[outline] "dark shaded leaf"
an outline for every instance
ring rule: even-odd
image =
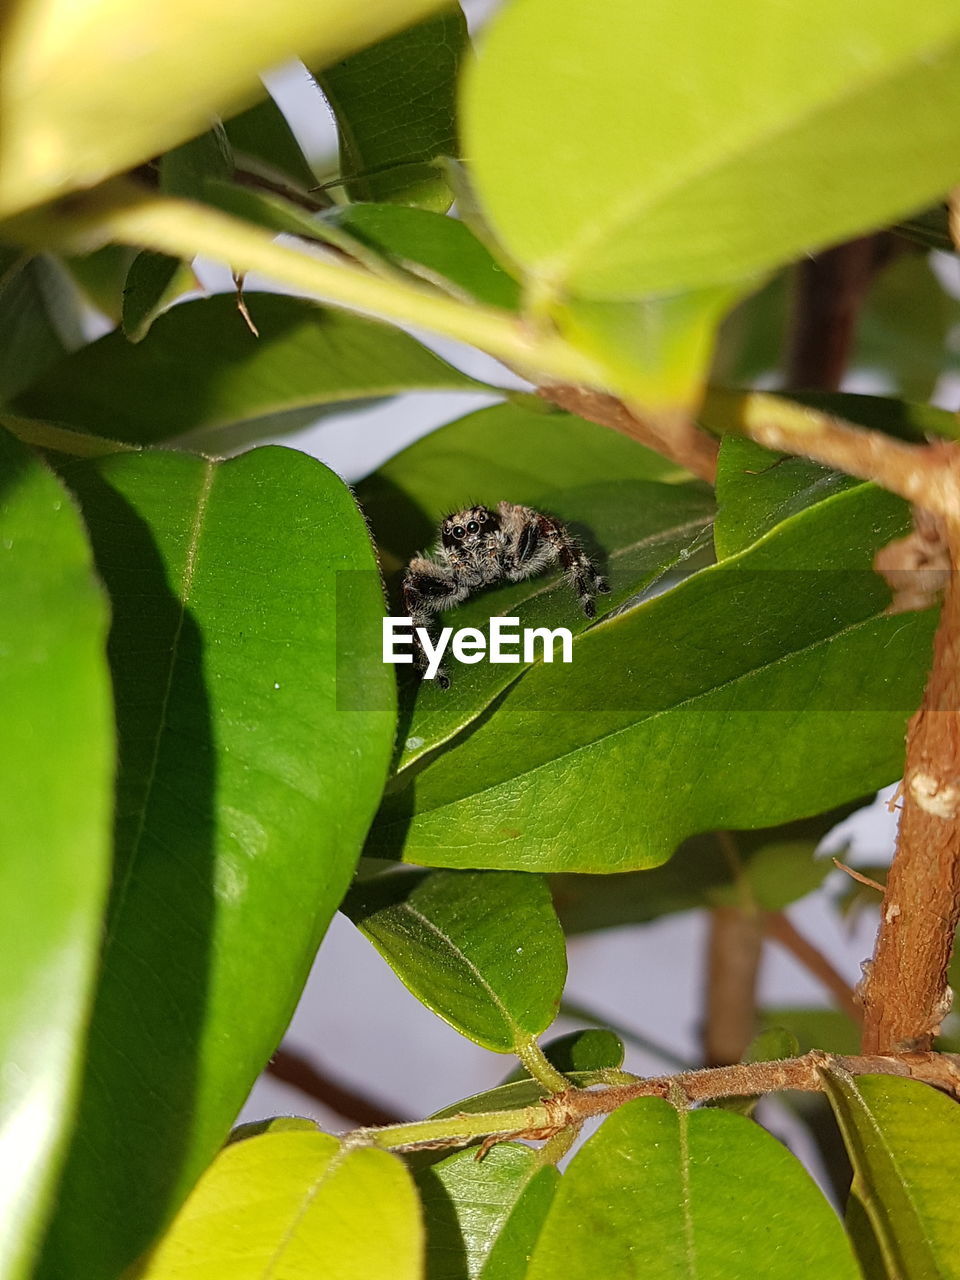
[[[295,451],[272,447],[221,464],[177,453],[137,453],[63,467],[81,506],[115,613],[110,643],[120,741],[114,885],[76,1129],[40,1274],[112,1280],[162,1228],[214,1154],[287,1024],[323,933],[346,887],[383,780],[394,728],[387,688],[379,712],[344,715],[337,710],[337,690],[354,682],[386,683],[378,656],[335,649],[335,605],[361,623],[380,614],[382,603],[366,528],[346,486],[320,464]],[[336,595],[337,579],[347,576],[351,592]]]

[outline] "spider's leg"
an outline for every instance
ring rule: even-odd
[[[609,592],[609,586],[582,549],[563,524],[554,518],[527,508],[513,507],[516,531],[512,563],[506,567],[506,576],[512,580],[519,580],[540,573],[551,564],[559,562],[577,594],[585,614],[589,617],[595,617],[595,595]]]
[[[450,568],[425,558],[415,558],[406,569],[402,585],[403,612],[412,619],[415,660],[415,665],[422,674],[428,668],[429,660],[416,629],[423,628],[430,634],[433,615],[462,601],[467,594]],[[437,670],[436,679],[441,688],[449,688],[449,676],[443,667]]]

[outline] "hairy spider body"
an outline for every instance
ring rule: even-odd
[[[404,612],[411,617],[414,626],[429,629],[433,615],[459,604],[478,591],[501,582],[518,582],[538,575],[557,564],[564,570],[587,617],[595,616],[595,596],[610,589],[568,530],[555,518],[525,506],[501,501],[495,511],[478,505],[447,515],[440,525],[438,549],[429,557],[414,557],[405,572],[402,588]],[[428,664],[422,646],[416,640],[417,662],[422,671]],[[449,687],[448,674],[441,667],[436,676],[442,688]]]

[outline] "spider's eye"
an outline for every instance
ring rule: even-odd
[[[466,527],[468,532],[473,533],[477,533],[479,530],[479,524],[474,520],[469,521]]]
[[[453,537],[457,539],[461,539],[465,536],[465,531],[463,527],[459,525],[453,528],[452,533]]]
[[[478,516],[478,520],[482,523],[486,522],[487,516],[481,512]]]

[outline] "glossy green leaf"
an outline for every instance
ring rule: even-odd
[[[144,338],[157,316],[194,282],[191,269],[179,260],[160,253],[142,251],[132,260],[124,282],[121,321],[124,334],[130,341],[139,342]]]
[[[288,0],[240,13],[222,0],[172,0],[158,9],[132,0],[95,0],[78,7],[69,0],[27,0],[3,29],[4,88],[2,97],[3,133],[0,145],[0,209],[5,215],[45,201],[67,190],[90,186],[166,151],[208,127],[212,116],[234,114],[264,95],[257,74],[296,54],[323,66],[438,9],[441,0],[371,0],[360,7],[351,0],[329,0],[320,12]]]
[[[273,1132],[225,1147],[201,1179],[160,1244],[137,1273],[140,1280],[279,1280],[310,1280],[322,1273],[324,1280],[421,1280],[423,1252],[423,1231],[413,1182],[399,1158],[372,1148],[346,1149],[330,1135],[317,1132]]]
[[[16,400],[16,408],[23,413],[142,444],[216,429],[222,444],[233,438],[225,429],[260,421],[263,434],[270,430],[262,421],[283,415],[286,422],[308,423],[324,405],[397,393],[409,389],[477,389],[481,386],[452,368],[407,335],[297,298],[249,292],[244,300],[261,336],[253,336],[230,294],[183,303],[159,318],[144,341],[133,347],[121,333],[110,334],[57,364]]]
[[[325,225],[341,228],[400,267],[455,294],[463,295],[492,306],[515,310],[519,305],[520,287],[463,221],[430,210],[389,204],[364,203],[342,206],[325,214],[322,220]]]
[[[158,162],[160,189],[169,195],[190,199],[198,198],[207,179],[229,179],[235,171],[232,148],[222,123],[217,122],[213,127],[167,152]]]
[[[621,1067],[624,1060],[624,1046],[618,1035],[610,1030],[602,1028],[590,1028],[569,1033],[552,1039],[541,1046],[546,1059],[563,1074],[590,1071],[601,1071]],[[528,1073],[521,1066],[507,1076],[505,1083],[530,1078]]]
[[[62,486],[36,456],[4,432],[0,432],[0,769],[4,781],[0,799],[0,962],[4,976],[0,999],[0,1275],[9,1280],[31,1275],[30,1258],[44,1219],[71,1125],[100,942],[101,916],[110,874],[112,795],[114,760],[111,692],[105,651],[109,609],[93,573],[91,554],[79,514]]]
[[[486,213],[506,248],[533,276],[541,293],[599,299],[636,298],[732,282],[911,211],[956,182],[955,154],[960,140],[960,15],[950,0],[933,0],[905,21],[897,0],[871,0],[854,8],[816,0],[798,7],[784,0],[743,0],[720,6],[704,0],[602,0],[586,6],[576,0],[518,0],[502,10],[485,34],[463,98],[464,147]]]
[[[317,183],[313,172],[285,117],[272,97],[268,96],[246,110],[224,122],[224,129],[234,154],[234,160],[238,168],[246,170],[251,161],[264,165],[291,180],[299,189],[308,190]],[[318,109],[323,109],[318,99]]]
[[[440,519],[466,502],[477,500],[495,504],[502,499],[535,506],[559,491],[613,480],[670,481],[689,477],[661,456],[612,431],[569,414],[546,411],[539,401],[528,398],[481,410],[433,432],[395,456],[358,486],[358,497],[371,522],[379,548],[391,553],[396,568],[436,539]]]
[[[960,1275],[960,1235],[955,1208],[955,1193],[960,1173],[960,1109],[955,1101],[921,1082],[887,1076],[848,1077],[844,1072],[824,1072],[827,1091],[856,1172],[848,1212],[858,1244],[864,1238],[856,1223],[869,1227],[886,1269],[865,1268],[870,1280],[893,1275],[903,1280],[923,1280],[934,1276],[952,1280]]]
[[[41,1275],[111,1280],[153,1239],[215,1153],[287,1024],[325,928],[346,887],[383,780],[393,734],[388,687],[382,689],[381,712],[338,711],[338,693],[354,683],[385,684],[380,655],[336,649],[336,612],[361,627],[381,615],[382,600],[366,528],[346,486],[322,465],[294,450],[270,447],[222,464],[170,452],[128,454],[63,467],[80,504],[115,612],[110,647],[117,706],[120,768],[115,842],[117,862],[77,1126]],[[350,590],[336,592],[345,574]]]
[[[561,1182],[526,1274],[530,1280],[594,1280],[598,1276],[643,1276],[645,1280],[739,1280],[753,1273],[767,1280],[794,1280],[803,1274],[827,1280],[854,1280],[859,1274],[840,1222],[800,1163],[768,1133],[744,1117],[715,1109],[681,1112],[658,1098],[631,1102],[610,1116],[575,1156]]]
[[[398,873],[358,883],[349,893],[341,908],[381,952],[401,980],[422,1002],[466,1036],[494,1051],[508,1053],[543,1031],[555,1018],[566,975],[565,943],[545,884],[540,877],[478,872]]]
[[[426,1280],[505,1280],[524,1275],[515,1262],[525,1262],[548,1210],[560,1178],[555,1168],[542,1164],[536,1151],[514,1143],[499,1143],[478,1162],[475,1150],[460,1151],[420,1170],[415,1176],[424,1212],[427,1240]]]
[[[862,483],[851,477],[804,459],[774,452],[743,438],[727,436],[723,439],[718,460],[716,487],[717,497],[717,515],[714,527],[714,540],[718,558],[722,559],[744,550],[782,522],[812,506]]]
[[[715,543],[718,557],[723,558],[743,550],[779,524],[807,508],[863,483],[810,461],[767,450],[740,436],[723,436],[718,462]],[[899,400],[842,393],[791,393],[780,398],[835,415],[856,425],[919,444],[933,436],[957,438],[958,416],[926,405],[916,405]],[[705,426],[722,435],[739,394],[716,389],[709,393],[699,417]]]
[[[367,845],[424,865],[492,867],[534,871],[622,871],[663,863],[682,839],[698,831],[777,825],[837,805],[894,780],[901,770],[904,724],[919,701],[928,665],[936,611],[887,617],[889,589],[871,569],[874,552],[908,527],[905,505],[889,495],[862,485],[790,519],[746,551],[693,575],[660,596],[606,618],[578,639],[572,664],[538,663],[511,686],[507,697],[452,748],[396,778]],[[431,689],[420,700],[440,698]]]
[[[554,899],[565,932],[571,934],[650,921],[677,912],[741,902],[744,878],[753,899],[764,909],[777,911],[817,888],[834,866],[829,858],[814,858],[819,844],[838,823],[868,802],[864,799],[811,818],[753,831],[708,832],[686,839],[663,866],[611,876],[557,875],[550,878]],[[740,861],[739,875],[731,862],[729,850],[731,842]]]
[[[441,13],[350,56],[347,60],[326,65],[317,78],[335,114],[339,131],[341,175],[351,200],[391,201],[445,211],[454,198],[437,160],[458,154],[455,108],[455,86],[461,60],[468,44],[467,25],[459,4],[447,4]]]
[[[83,342],[78,295],[60,263],[43,254],[23,260],[4,273],[0,281],[0,399],[7,402]]]

